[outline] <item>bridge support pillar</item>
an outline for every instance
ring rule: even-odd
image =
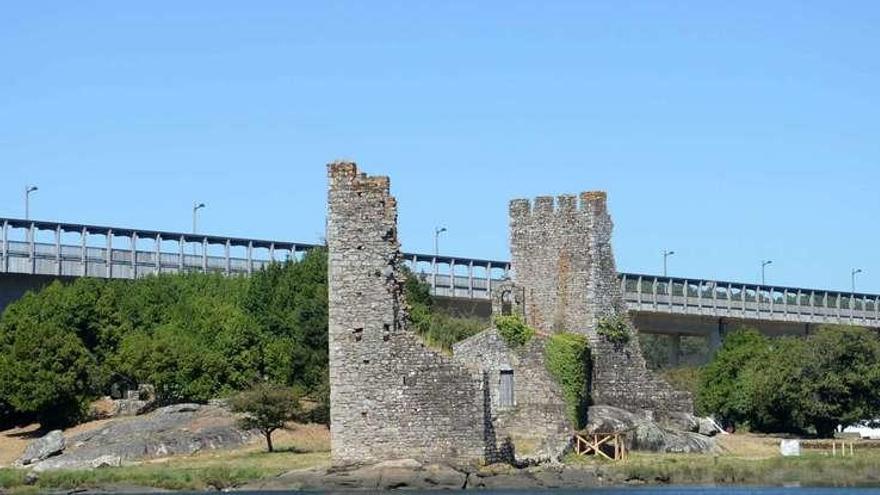
[[[727,322],[723,317],[718,320],[718,325],[711,332],[709,338],[709,344],[710,348],[713,353],[719,349],[722,345],[723,337],[726,332]]]
[[[681,334],[674,334],[669,336],[670,341],[668,361],[670,367],[678,367],[680,363],[681,347]]]

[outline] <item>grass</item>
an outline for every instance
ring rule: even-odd
[[[880,449],[857,446],[854,457],[832,457],[827,450],[805,450],[800,457],[781,457],[778,452],[778,440],[748,435],[733,435],[722,439],[726,452],[718,455],[632,453],[626,461],[615,463],[571,455],[565,460],[568,465],[591,466],[601,470],[616,480],[679,485],[706,484],[774,485],[797,484],[808,486],[855,486],[880,485]]]
[[[234,451],[212,451],[186,456],[155,460],[138,465],[90,470],[51,471],[40,473],[34,485],[26,485],[26,471],[11,469],[0,469],[0,489],[22,494],[42,492],[49,490],[74,490],[121,485],[192,491],[217,490],[238,486],[248,482],[275,477],[292,470],[325,465],[329,462],[328,436],[324,427],[304,426],[292,431],[279,431],[274,435],[278,451],[273,453],[266,452],[264,443],[255,443]]]
[[[674,455],[637,455],[615,467],[627,479],[676,484],[696,484],[707,483],[730,484],[761,484],[778,485],[794,483],[811,486],[850,486],[876,484],[880,481],[880,474],[877,470],[880,456],[872,453],[849,458],[833,457],[816,453],[808,453],[800,457],[790,458],[776,457],[756,459],[747,459],[729,456]]]
[[[199,491],[211,489],[220,490],[256,480],[275,477],[291,470],[305,468],[325,464],[329,458],[327,453],[302,453],[288,451],[275,453],[259,452],[237,452],[226,455],[218,454],[175,458],[169,461],[114,468],[104,468],[92,470],[56,471],[40,473],[37,482],[32,486],[26,486],[25,471],[0,468],[0,488],[10,489],[14,492],[23,492],[53,490],[71,490],[118,485],[123,485]]]

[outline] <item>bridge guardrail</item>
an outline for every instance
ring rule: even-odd
[[[317,245],[305,243],[284,242],[71,224],[0,218],[2,233],[0,240],[0,272],[71,277],[135,278],[153,274],[201,271],[247,275],[272,262],[295,258]],[[852,324],[880,327],[880,295],[758,285],[724,281],[699,280],[643,274],[621,273],[620,289],[630,310],[648,312],[764,320]],[[510,267],[507,261],[463,258],[408,253],[404,255],[407,266],[429,283],[433,294],[437,296],[489,300],[494,285],[507,277]],[[64,232],[79,234],[79,246],[61,242]],[[51,231],[55,242],[36,242],[37,231]],[[93,235],[104,236],[105,247],[97,247],[87,241]],[[12,240],[9,235],[12,229],[23,229],[25,240]],[[112,245],[116,237],[125,238],[128,246],[121,249]],[[232,246],[245,249],[245,257],[232,255]],[[139,249],[139,243],[153,242],[153,249]],[[208,253],[211,246],[221,248],[223,255]],[[163,249],[163,243],[176,244],[177,250]]]

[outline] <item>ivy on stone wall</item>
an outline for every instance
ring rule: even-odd
[[[617,314],[600,319],[597,329],[597,333],[613,344],[619,345],[623,345],[629,342],[631,335],[629,325],[624,317],[620,314]]]
[[[586,423],[587,409],[589,405],[589,387],[590,365],[589,344],[586,338],[580,334],[566,333],[558,333],[550,337],[545,344],[545,362],[548,370],[562,390],[566,405],[569,418],[576,429],[581,429]]]
[[[531,340],[535,334],[535,330],[524,322],[519,316],[514,315],[512,316],[496,316],[494,319],[494,324],[502,338],[505,340],[509,347],[514,348],[522,346]]]

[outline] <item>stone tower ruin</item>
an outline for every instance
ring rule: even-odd
[[[424,462],[441,462],[449,464],[469,464],[484,458],[484,408],[480,379],[461,365],[427,348],[408,327],[404,289],[404,277],[397,233],[397,203],[389,191],[390,185],[388,177],[370,177],[360,173],[354,163],[338,162],[329,165],[329,208],[327,228],[327,241],[329,252],[329,337],[332,462],[337,466],[409,458]]]
[[[583,192],[580,196],[538,197],[532,202],[525,199],[513,200],[510,204],[511,265],[515,284],[524,296],[523,311],[527,323],[544,333],[564,331],[584,334],[590,339],[593,374],[591,381],[591,394],[593,403],[659,415],[681,412],[693,413],[693,405],[689,394],[677,391],[647,369],[633,325],[626,315],[626,309],[619,284],[611,242],[613,223],[608,213],[605,192]],[[625,319],[632,337],[626,344],[614,344],[597,333],[600,320],[613,316]]]

